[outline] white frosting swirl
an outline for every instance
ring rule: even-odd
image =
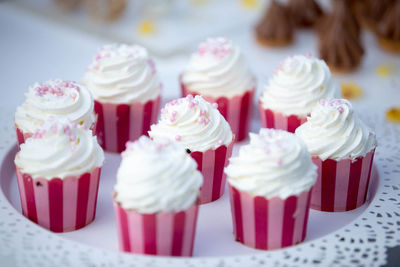
[[[161,84],[158,77],[153,60],[149,56],[147,50],[143,47],[136,45],[114,44],[102,47],[97,54],[88,69],[83,80],[96,100],[104,103],[125,104],[136,102],[144,103],[150,100],[154,100],[160,95],[161,89]]]
[[[315,183],[317,175],[317,167],[312,163],[311,156],[302,140],[291,133],[282,130],[266,129],[261,129],[259,134],[250,133],[250,143],[241,147],[239,151],[239,156],[230,158],[230,163],[225,170],[230,184],[239,190],[247,192],[254,196],[261,196],[268,198],[279,197],[283,199],[293,195],[298,195],[305,191],[310,189]]]
[[[241,52],[239,47],[232,42],[223,38],[210,38],[200,44],[197,51],[192,55],[188,64],[185,68],[182,75],[182,81],[188,90],[206,96],[220,97],[221,96],[232,97],[236,95],[240,95],[247,91],[251,90],[255,86],[254,79]]]
[[[25,94],[26,98],[24,103],[17,108],[15,116],[15,123],[24,133],[33,133],[39,128],[44,121],[52,117],[55,117],[66,120],[70,120],[79,124],[82,124],[89,128],[92,127],[95,122],[94,107],[93,100],[89,91],[84,86],[72,81],[66,81],[59,79],[49,80],[45,82],[37,83],[30,87],[28,92]]]
[[[350,102],[344,99],[335,99],[329,100],[321,99],[305,123],[296,129],[296,135],[303,139],[312,155],[317,156],[323,160],[329,159],[333,159],[337,161],[348,158],[355,159],[359,157],[363,157],[376,146],[376,136],[358,117],[355,113]]]
[[[209,149],[216,148],[222,145],[228,146],[233,141],[233,135],[229,125],[222,115],[218,111],[216,103],[211,104],[205,100],[199,95],[195,97],[189,95],[186,97],[171,101],[161,110],[161,117],[158,123],[152,126],[149,132],[149,136],[155,139],[162,137],[166,137],[176,141],[192,151],[199,151],[203,152]]]
[[[306,116],[313,110],[319,99],[325,98],[328,99],[336,97],[340,97],[340,86],[331,76],[330,70],[324,61],[308,55],[298,55],[286,58],[281,64],[267,84],[263,93],[260,97],[260,101],[263,107],[283,114],[287,116],[291,115]]]
[[[59,120],[50,120],[45,122],[43,126],[36,131],[31,138],[29,138],[20,146],[21,150],[17,154],[15,160],[16,165],[22,173],[26,173],[30,175],[34,178],[39,177],[50,179],[57,177],[62,179],[71,176],[78,176],[87,172],[91,172],[97,167],[101,167],[104,160],[104,153],[97,141],[96,137],[92,135],[92,132],[85,127],[72,122]]]
[[[115,186],[115,200],[125,209],[132,209],[140,213],[175,212],[188,209],[192,205],[193,205],[199,196],[199,191],[203,181],[203,177],[197,169],[197,164],[181,146],[174,142],[168,139],[161,139],[153,141],[147,137],[143,136],[136,141],[127,143],[127,149],[123,152],[121,164],[118,170],[117,177],[117,182]]]

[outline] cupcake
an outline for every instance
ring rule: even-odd
[[[347,211],[357,208],[363,204],[366,200],[376,142],[375,134],[369,130],[354,112],[349,100],[339,99],[326,100],[322,99],[307,119],[307,122],[300,126],[296,131],[296,135],[303,139],[313,157],[313,161],[318,167],[318,178],[313,190],[311,202],[311,208],[324,211]]]
[[[17,177],[23,215],[32,221],[53,232],[67,232],[82,228],[93,221],[95,217],[97,196],[101,166],[104,160],[104,153],[89,129],[73,122],[67,121],[48,120],[21,146],[21,150],[16,154],[15,161]]]
[[[122,161],[117,173],[117,180],[114,193],[114,206],[118,230],[120,249],[125,252],[169,256],[192,256],[198,209],[197,201],[199,196],[199,190],[202,183],[202,175],[196,168],[196,163],[186,152],[184,148],[175,142],[168,139],[160,139],[153,141],[143,135],[136,142],[128,142],[126,150],[122,154]]]
[[[165,108],[161,109],[161,117],[158,123],[151,126],[150,137],[154,139],[165,137],[174,140],[184,147],[196,161],[198,166],[198,170],[202,172],[204,178],[204,182],[201,191],[200,203],[207,203],[216,200],[222,196],[224,192],[226,179],[223,170],[227,163],[229,157],[231,156],[234,139],[232,132],[229,125],[217,109],[217,105],[208,103],[200,96],[193,97],[192,95],[188,95],[187,97],[175,100],[166,104]]]
[[[282,130],[266,129],[261,129],[258,135],[250,133],[250,143],[241,147],[237,157],[232,157],[228,166],[225,170],[228,178],[234,235],[236,240],[249,247],[267,250],[276,249],[294,245],[303,241],[306,235],[309,208],[310,204],[311,191],[317,177],[316,166],[312,163],[311,156],[302,140],[293,134]]]
[[[248,133],[255,88],[255,80],[247,65],[239,47],[232,42],[224,38],[210,38],[199,45],[198,49],[191,57],[181,76],[181,86],[183,97],[189,94],[202,96],[209,102],[214,102],[218,104],[218,109],[230,125],[235,137],[236,141],[240,141],[246,138]]]
[[[52,117],[56,117],[61,119],[73,121],[78,124],[82,125],[95,131],[96,117],[94,113],[94,107],[93,100],[89,91],[83,86],[73,81],[68,81],[59,79],[55,79],[44,82],[38,82],[31,86],[26,94],[26,98],[23,104],[18,107],[15,114],[15,126],[18,144],[24,143],[25,139],[31,136],[44,122]]]
[[[265,14],[257,25],[255,29],[255,33],[257,41],[262,45],[265,46],[277,47],[286,46],[292,43],[293,39],[294,31],[294,26],[293,17],[288,8],[284,5],[275,0],[272,0]]]
[[[158,76],[156,72],[154,62],[150,58],[145,48],[135,45],[114,44],[102,47],[87,70],[84,78],[84,82],[93,95],[95,102],[95,111],[98,116],[97,134],[100,145],[107,151],[121,153],[125,148],[125,143],[129,140],[134,140],[138,138],[142,135],[147,135],[150,125],[156,122],[159,106],[161,86]]]
[[[263,128],[273,128],[286,130],[293,133],[297,127],[306,121],[306,117],[312,110],[320,98],[331,98],[340,96],[340,86],[331,76],[330,70],[324,61],[307,54],[305,55],[297,55],[286,58],[275,71],[273,76],[268,82],[259,100],[259,108],[261,115],[261,120]]]

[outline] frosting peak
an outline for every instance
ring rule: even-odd
[[[149,56],[147,50],[143,47],[136,45],[112,44],[103,46],[94,57],[93,61],[88,68],[84,78],[84,82],[92,93],[95,99],[101,102],[116,103],[116,104],[123,103],[129,104],[133,102],[139,102],[144,103],[150,100],[157,98],[160,93],[161,88],[161,84],[159,80],[153,60]]]
[[[241,147],[239,151],[239,156],[230,158],[230,164],[225,170],[230,184],[236,188],[256,196],[263,196],[267,198],[277,197],[284,198],[293,195],[297,195],[310,188],[315,183],[317,174],[316,167],[311,160],[311,156],[302,140],[291,133],[282,130],[266,129],[261,129],[259,134],[250,133],[250,143]]]
[[[51,117],[57,117],[64,120],[70,120],[80,124],[82,124],[89,128],[93,126],[95,120],[93,100],[88,90],[83,86],[73,81],[68,81],[59,79],[55,79],[44,82],[38,82],[31,86],[25,95],[26,97],[25,101],[22,105],[18,107],[15,116],[15,123],[23,132],[32,133],[36,131],[36,129],[40,127],[43,122]]]
[[[230,97],[242,94],[246,91],[253,89],[254,85],[253,77],[249,70],[238,46],[231,41],[221,37],[217,38],[210,38],[200,44],[196,52],[191,57],[189,62],[185,68],[182,75],[182,82],[189,91],[198,93],[202,95],[217,97],[223,96]]]
[[[275,72],[272,78],[268,82],[263,93],[260,98],[263,107],[267,109],[271,109],[275,111],[283,113],[285,115],[292,115],[305,116],[310,113],[320,98],[332,98],[340,95],[340,88],[337,82],[332,79],[330,71],[328,67],[324,61],[317,58],[313,57],[309,53],[304,55],[297,55],[286,58]]]
[[[135,210],[140,213],[175,212],[185,210],[195,203],[199,195],[199,190],[203,181],[201,173],[197,169],[197,164],[186,152],[180,145],[168,139],[162,138],[152,141],[147,137],[143,136],[134,142],[128,142],[126,150],[122,154],[122,160],[117,175],[117,182],[115,186],[116,200],[123,208]]]
[[[69,176],[78,176],[86,172],[92,171],[93,169],[102,165],[104,160],[104,155],[103,151],[98,144],[95,136],[86,127],[73,122],[53,118],[48,120],[42,124],[41,128],[37,129],[31,138],[29,138],[21,145],[21,149],[16,156],[15,162],[21,172],[30,174],[33,178],[40,177],[50,179],[57,177],[62,179]]]
[[[296,135],[303,139],[312,155],[317,156],[323,160],[330,158],[339,161],[347,158],[354,159],[365,156],[371,150],[376,147],[376,139],[375,135],[357,116],[354,111],[350,102],[344,99],[335,99],[329,100],[321,99],[305,123],[296,129]]]
[[[149,133],[150,137],[156,139],[160,137],[166,137],[176,141],[192,151],[205,151],[211,148],[216,148],[222,145],[228,146],[233,141],[233,135],[229,125],[219,112],[216,104],[211,104],[205,100],[200,96],[193,97],[191,94],[186,97],[174,100],[168,103],[161,111],[161,117],[158,123],[151,126]]]

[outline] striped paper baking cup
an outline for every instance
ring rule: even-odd
[[[22,173],[16,167],[17,178],[23,215],[30,220],[47,229],[54,232],[66,232],[79,229],[91,223],[95,218],[98,189],[101,168],[96,168],[90,173],[85,173],[78,177],[71,176],[62,179],[58,178],[53,178],[49,180],[44,178],[33,178],[28,174]]]
[[[312,193],[311,208],[318,210],[332,212],[346,211],[356,209],[365,203],[369,185],[375,149],[374,149],[367,153],[365,157],[361,157],[354,160],[346,159],[338,161],[331,159],[323,161],[318,157],[313,156],[313,161],[318,167],[318,177]]]
[[[303,117],[295,115],[286,116],[281,113],[272,111],[272,110],[264,108],[260,102],[259,107],[259,108],[261,119],[262,127],[265,128],[269,128],[286,130],[286,131],[294,133],[297,127],[298,127],[302,124],[307,121],[306,117]]]
[[[226,181],[226,174],[224,173],[224,169],[228,163],[228,159],[231,158],[234,141],[233,139],[232,142],[227,146],[223,145],[215,149],[210,149],[204,152],[195,151],[190,154],[192,158],[196,161],[197,165],[197,169],[202,173],[203,177],[203,184],[200,190],[200,204],[208,203],[216,200],[220,198],[224,193]]]
[[[276,197],[269,199],[259,196],[252,196],[246,192],[240,191],[229,184],[230,199],[233,225],[233,231],[236,240],[247,246],[258,249],[267,250],[277,249],[294,245],[300,243],[305,239],[307,227],[311,195],[309,190],[305,191],[298,196],[293,196],[283,199]]]
[[[126,210],[114,201],[114,209],[116,218],[119,241],[119,246],[121,251],[142,254],[169,256],[192,256],[198,212],[198,204],[191,206],[188,210],[177,212],[162,212],[151,214],[142,214],[132,210]]]
[[[160,96],[154,100],[151,100],[145,103],[135,103],[130,105],[126,104],[122,104],[102,103],[95,100],[95,104],[94,108],[97,115],[98,115],[96,131],[99,143],[103,149],[109,152],[115,152],[119,153],[125,150],[125,145],[127,141],[134,141],[142,135],[148,136],[148,132],[150,129],[150,125],[156,122],[158,114],[160,101]]]
[[[219,111],[229,124],[231,129],[235,136],[235,140],[239,142],[247,138],[248,135],[251,118],[255,88],[247,91],[244,94],[235,96],[230,98],[224,97],[214,97],[205,95],[201,95],[205,100],[211,103],[217,103]],[[194,96],[199,94],[195,92],[190,91],[181,83],[182,96],[186,96],[191,93]]]

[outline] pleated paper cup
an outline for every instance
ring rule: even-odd
[[[56,177],[49,180],[44,178],[33,178],[29,174],[23,173],[17,167],[16,171],[22,209],[22,214],[30,220],[47,229],[54,232],[66,232],[79,229],[91,223],[95,218],[98,189],[101,168],[95,168],[92,172],[83,174],[78,177],[72,176],[61,179]]]
[[[211,103],[217,103],[219,111],[229,124],[233,133],[235,136],[235,141],[239,142],[247,138],[248,135],[251,118],[255,88],[253,88],[240,95],[234,96],[230,98],[226,97],[216,97],[204,95],[201,95],[205,100]],[[191,93],[194,96],[199,94],[195,92],[189,91],[181,81],[182,96],[186,96]]]
[[[347,159],[336,161],[332,159],[328,159],[323,161],[318,157],[313,156],[313,161],[318,167],[318,177],[312,193],[311,206],[312,209],[331,212],[347,211],[355,209],[359,207],[365,203],[369,185],[375,149],[374,149],[367,153],[365,157],[361,157],[354,160]]]
[[[151,214],[142,214],[132,210],[126,210],[114,200],[114,209],[116,218],[120,251],[129,252],[140,254],[144,254],[166,256],[192,256],[195,234],[197,220],[198,208],[197,204],[192,205],[189,209],[177,212],[162,212]]]
[[[145,103],[122,104],[102,103],[95,100],[95,104],[94,108],[98,117],[96,129],[99,144],[101,145],[103,149],[109,152],[115,152],[120,153],[125,150],[125,145],[127,141],[134,141],[142,135],[148,136],[148,132],[150,129],[150,125],[156,123],[160,101],[160,95],[157,99],[149,101]]]
[[[224,169],[228,163],[228,159],[231,158],[234,141],[233,139],[232,142],[227,146],[223,145],[215,149],[210,149],[203,152],[195,151],[190,154],[192,158],[196,161],[197,165],[197,169],[202,173],[203,177],[203,184],[200,190],[200,204],[208,203],[216,200],[220,198],[224,193],[226,181],[226,174],[224,173]]]
[[[311,195],[310,189],[297,196],[293,196],[283,199],[276,197],[269,199],[259,196],[252,196],[246,192],[241,191],[230,185],[229,186],[230,198],[233,226],[233,231],[236,240],[247,246],[258,249],[267,250],[277,249],[295,245],[301,242],[305,239],[307,227]]]
[[[304,117],[295,115],[286,116],[281,113],[273,111],[274,110],[264,108],[260,102],[259,107],[259,108],[261,119],[262,127],[265,128],[279,129],[294,133],[297,127],[298,127],[302,124],[307,120],[305,116]]]

